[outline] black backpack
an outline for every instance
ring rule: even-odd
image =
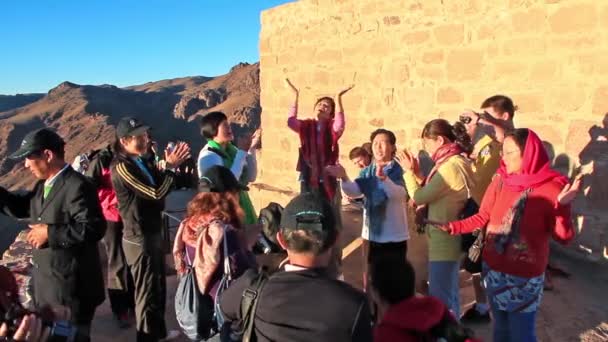
[[[266,268],[262,267],[251,281],[249,286],[245,290],[241,298],[240,307],[240,319],[232,322],[225,322],[220,333],[220,342],[253,342],[257,341],[254,331],[254,322],[257,305],[263,289],[270,276]]]

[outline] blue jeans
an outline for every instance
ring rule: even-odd
[[[459,280],[459,263],[456,261],[431,261],[429,264],[429,294],[443,302],[454,315],[456,319],[460,318]]]
[[[490,303],[494,325],[493,332],[493,342],[536,342],[535,325],[536,311],[524,313],[518,312],[509,312],[495,309],[495,307]]]

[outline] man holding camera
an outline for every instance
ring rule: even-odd
[[[471,139],[475,143],[473,151],[470,156],[473,160],[473,168],[476,186],[472,195],[477,204],[481,202],[487,188],[500,165],[502,144],[506,132],[514,128],[513,117],[517,108],[509,97],[502,95],[495,95],[485,100],[481,106],[482,113],[477,113],[472,111],[464,113],[460,116],[460,121],[464,124]],[[460,317],[463,322],[489,322],[490,318],[486,295],[481,283],[481,274],[473,274],[473,282],[477,303]]]
[[[12,193],[0,187],[0,211],[8,215],[19,218],[29,218],[29,226],[28,241],[35,247],[32,258],[35,305],[39,308],[58,305],[68,307],[71,312],[71,321],[78,331],[78,340],[87,342],[90,338],[90,327],[96,308],[105,299],[103,277],[97,243],[104,236],[105,222],[94,186],[82,175],[74,170],[65,162],[64,155],[65,141],[51,129],[44,128],[27,133],[18,150],[8,157],[12,159],[25,159],[25,166],[39,180],[32,191],[22,195]]]

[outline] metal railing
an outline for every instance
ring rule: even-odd
[[[180,209],[178,210],[172,210],[162,211],[162,233],[164,242],[165,252],[167,254],[171,253],[172,248],[171,239],[171,230],[178,227],[182,220],[187,209]]]

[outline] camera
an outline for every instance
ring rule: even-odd
[[[472,120],[472,118],[468,116],[462,115],[459,116],[459,121],[464,124],[469,124]]]
[[[43,320],[43,326],[50,328],[49,336],[46,342],[71,342],[75,340],[77,329],[72,326],[70,322],[62,320],[55,320],[55,315],[50,307],[44,307],[35,312],[30,311],[24,308],[19,301],[18,290],[17,283],[11,271],[4,266],[0,266],[0,324],[5,323],[7,327],[7,337],[12,337],[20,325],[23,318],[27,315],[34,314]]]

